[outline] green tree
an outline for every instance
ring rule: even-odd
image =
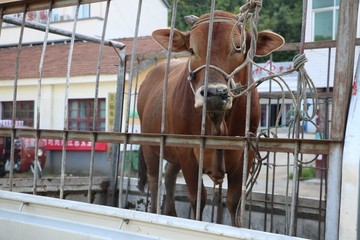
[[[299,42],[301,37],[302,13],[302,0],[285,1],[277,0],[263,0],[263,4],[259,15],[258,28],[260,30],[269,29],[283,36],[287,43],[295,42]],[[292,52],[283,52],[274,54],[273,59],[275,61],[287,61],[291,60],[296,53]]]
[[[259,31],[269,29],[283,36],[287,43],[300,41],[302,17],[302,0],[285,1],[281,0],[263,0],[262,8],[259,15],[258,28]],[[199,16],[210,11],[211,1],[209,0],[179,0],[178,3],[177,13],[175,27],[180,30],[185,31],[189,30],[189,28],[184,21],[184,17],[188,15],[194,15]],[[223,10],[237,14],[239,13],[239,9],[247,0],[216,0],[216,9]],[[281,52],[273,55],[273,61],[290,61],[296,53],[292,52]],[[257,61],[265,61],[268,59],[257,59]],[[169,21],[171,20],[171,14],[170,12]]]

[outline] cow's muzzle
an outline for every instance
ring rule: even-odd
[[[229,110],[232,106],[232,97],[229,95],[227,86],[224,84],[209,84],[207,91],[206,102],[207,112],[222,112],[226,110]],[[205,89],[202,85],[195,93],[195,108],[203,107],[204,103]]]

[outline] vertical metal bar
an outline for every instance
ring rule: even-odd
[[[273,231],[274,219],[274,204],[275,188],[275,184],[276,176],[275,172],[276,168],[276,158],[277,154],[275,151],[273,154],[273,168],[272,175],[273,173],[272,182],[271,200],[271,208],[270,231],[271,232]],[[281,104],[280,103],[280,99],[278,97],[277,101],[277,105]],[[276,126],[275,131],[276,136],[277,134],[278,127]]]
[[[0,36],[1,38],[1,33],[3,20],[4,10],[3,8],[0,8]]]
[[[205,68],[204,91],[204,99],[207,99],[208,82],[209,76],[209,69],[211,57],[212,40],[213,32],[213,25],[216,0],[212,0],[211,3],[210,18],[208,34],[207,42],[207,46],[206,61]],[[196,220],[200,220],[201,216],[200,207],[201,209],[202,183],[202,177],[204,157],[205,139],[204,137],[201,139],[200,150],[199,162],[198,177],[197,199],[196,204]],[[201,132],[201,136],[206,136],[205,135],[206,115],[207,101],[204,101],[202,111]]]
[[[70,82],[70,76],[72,59],[74,46],[75,39],[75,35],[77,23],[79,10],[80,6],[80,1],[82,0],[79,0],[76,6],[76,9],[74,17],[74,21],[73,25],[71,41],[68,58],[67,66],[66,83],[65,89],[64,108],[64,130],[62,146],[62,151],[61,172],[60,193],[60,198],[63,199],[64,197],[65,175],[66,153],[66,142],[67,138],[68,122],[68,94]]]
[[[133,166],[133,146],[131,143],[130,149],[130,153],[129,157],[130,161],[129,172],[127,180],[127,185],[126,192],[125,201],[127,204],[128,198],[128,196],[130,188],[130,183]],[[138,60],[137,66],[135,87],[134,98],[134,102],[132,110],[133,115],[134,114],[136,111],[136,106],[138,90],[139,77],[140,65],[140,61]],[[131,125],[132,126],[131,133],[134,133],[135,119],[135,115],[132,116],[132,120]]]
[[[28,8],[27,4],[24,9],[22,22],[19,39],[16,56],[15,76],[14,81],[13,103],[12,110],[12,121],[11,126],[13,130],[11,136],[11,145],[10,160],[9,181],[10,189],[8,190],[12,191],[13,179],[14,164],[15,154],[15,148],[14,144],[15,140],[15,127],[16,115],[17,107],[16,109],[17,97],[17,93],[19,74],[20,57],[24,32],[25,25],[26,15]]]
[[[267,165],[266,172],[266,176],[265,195],[265,199],[267,199],[268,195],[268,189],[269,171],[269,154],[266,159]],[[268,101],[268,107],[269,111],[267,115],[267,120],[269,124],[268,127],[267,131],[267,135],[270,136],[270,131],[271,113],[271,98],[269,98]],[[264,223],[264,227],[263,230],[266,231],[267,225],[267,201],[265,201]],[[272,69],[272,65],[273,61],[272,58],[273,54],[270,54],[270,69]],[[267,92],[271,93],[272,89],[272,81],[269,81],[269,91]],[[274,185],[271,186],[274,188]],[[275,168],[276,167],[272,168],[275,169]],[[271,224],[270,224],[271,226],[273,225]],[[274,179],[274,174],[273,177]],[[270,231],[271,233],[271,228]],[[274,154],[275,156],[275,153]]]
[[[133,80],[134,68],[136,57],[137,40],[138,36],[140,21],[142,6],[142,0],[139,0],[137,15],[135,30],[134,36],[134,40],[132,48],[132,54],[130,66],[130,70],[128,86],[128,96],[127,105],[126,112],[127,110],[125,125],[125,133],[128,133],[129,123],[129,117],[131,104],[131,100],[132,84]],[[119,190],[119,197],[118,202],[119,200],[118,206],[121,207],[123,206],[122,200],[122,196],[124,179],[124,172],[126,156],[127,145],[127,141],[125,141],[123,150],[122,155],[122,159],[120,171]]]
[[[245,216],[246,194],[246,184],[248,173],[248,169],[249,147],[249,142],[247,141],[244,148],[243,159],[243,169],[242,184],[241,193],[242,191],[240,202],[240,216],[239,227],[244,226]],[[245,132],[246,137],[250,130],[251,101],[252,93],[246,95],[246,113]],[[250,49],[248,57],[253,60],[256,52],[256,45],[257,37],[252,34],[250,44]],[[255,6],[254,13],[252,17],[252,24],[251,22],[253,33],[256,32],[257,35],[257,31],[256,26],[258,19],[259,12],[262,7]],[[247,83],[249,87],[253,81],[252,70],[251,63],[248,66],[248,76]],[[261,4],[262,6],[262,1],[259,1]]]
[[[40,116],[41,98],[42,80],[43,68],[46,50],[47,48],[48,36],[53,7],[53,0],[50,3],[49,12],[44,35],[44,39],[42,51],[39,65],[38,76],[37,92],[36,111],[36,130],[40,129]],[[39,160],[38,156],[39,140],[39,134],[36,135],[35,144],[35,149],[34,158],[35,156],[34,165],[34,171],[33,190],[33,194],[36,194],[37,180],[39,176],[38,177]]]
[[[341,182],[343,158],[343,143],[345,132],[347,116],[351,93],[351,86],[353,78],[355,43],[357,24],[359,0],[349,0],[340,2],[338,25],[337,44],[335,64],[334,84],[332,113],[331,138],[341,140],[341,143],[334,143],[330,144],[328,179],[327,204],[326,211],[326,222],[325,237],[327,240],[338,239],[339,235],[341,189]]]
[[[110,4],[110,0],[108,0],[106,6],[104,19],[102,33],[99,49],[98,61],[97,64],[96,73],[95,94],[94,105],[92,129],[94,131],[96,131],[98,111],[98,101],[99,85],[101,69],[101,66],[103,54],[104,43],[109,12]],[[90,204],[91,200],[92,191],[93,179],[94,166],[95,150],[95,144],[96,139],[95,137],[92,143],[91,151],[90,164],[89,175],[88,196],[88,201]]]
[[[170,36],[168,45],[167,58],[167,64],[166,66],[164,80],[163,85],[162,108],[161,130],[161,134],[164,134],[166,130],[166,125],[165,121],[166,115],[166,110],[167,100],[166,102],[167,94],[167,89],[169,73],[170,66],[171,50],[172,52],[173,41],[175,22],[177,10],[177,0],[174,0],[173,3],[172,12],[171,25]],[[157,203],[156,210],[157,208],[157,212],[159,215],[161,211],[160,206],[161,195],[162,177],[163,163],[165,143],[165,138],[163,135],[161,138],[160,144],[159,163],[158,186],[157,199]]]
[[[289,235],[294,236],[296,235],[296,221],[297,221],[296,217],[297,207],[298,185],[296,179],[298,179],[298,145],[294,150],[294,158],[293,173],[292,192],[291,205],[290,224]],[[308,4],[307,6],[308,1],[307,0],[303,0],[302,24],[300,47],[299,51],[302,55],[304,52],[305,37],[306,27],[307,17],[306,19]],[[300,122],[299,107],[297,107],[297,108],[294,115],[295,123],[295,132],[296,138],[299,138],[300,134]],[[300,81],[298,81],[297,93],[298,92],[299,94],[301,90],[302,92]],[[297,104],[300,104],[301,100],[299,98]]]
[[[119,59],[119,65],[117,75],[116,94],[115,107],[114,128],[114,132],[120,132],[122,125],[123,108],[124,102],[124,92],[126,73],[126,49],[124,48],[120,50]],[[112,162],[111,181],[108,193],[109,197],[108,201],[111,206],[116,206],[116,197],[115,199],[116,194],[118,178],[120,154],[120,144],[112,144]]]

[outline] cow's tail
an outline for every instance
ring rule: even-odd
[[[147,182],[147,168],[144,157],[142,149],[142,147],[140,146],[138,154],[138,188],[141,193],[144,193],[144,189]]]

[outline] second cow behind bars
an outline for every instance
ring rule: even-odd
[[[210,14],[206,14],[198,18],[193,16],[187,19],[191,26],[191,32],[182,32],[175,29],[173,39],[172,52],[188,51],[191,55],[187,60],[172,60],[170,64],[166,101],[165,134],[201,135],[201,129],[203,105],[206,101],[206,120],[205,135],[240,136],[245,136],[246,108],[246,95],[235,99],[230,92],[238,86],[246,86],[248,79],[248,65],[245,61],[249,50],[251,34],[240,26],[237,16],[223,11],[215,11],[214,16],[211,55],[208,76],[207,93],[204,87]],[[228,181],[227,206],[231,216],[232,224],[235,225],[235,216],[237,205],[241,196],[243,165],[243,149],[235,150],[226,150],[204,149],[203,172],[209,175],[215,184],[222,183],[226,172]],[[198,173],[200,152],[200,148],[169,147],[164,147],[164,157],[168,162],[165,172],[165,184],[167,197],[164,206],[164,213],[168,215],[176,215],[174,200],[174,191],[177,174],[181,169],[189,191],[189,199],[194,213],[196,208]],[[138,96],[138,109],[143,133],[161,133],[163,89],[166,69],[166,64],[160,64],[151,70],[142,84]],[[140,150],[139,165],[139,189],[143,190],[147,182],[151,193],[151,212],[156,212],[158,185],[160,148],[157,146],[143,145]],[[282,37],[270,31],[258,32],[258,38],[256,44],[256,56],[264,56],[281,47],[285,43]],[[259,97],[256,88],[251,93],[250,131],[255,134],[258,127],[260,115]],[[166,49],[168,49],[170,29],[160,29],[153,32],[153,39]],[[205,205],[207,193],[202,185],[201,214]],[[250,151],[247,161],[251,162],[255,154]]]

